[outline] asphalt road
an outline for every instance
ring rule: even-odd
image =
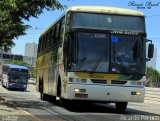
[[[13,90],[11,91],[6,89],[0,85],[0,96],[4,97],[7,102],[13,106],[20,109],[24,111],[28,114],[38,119],[36,120],[43,121],[71,121],[105,121],[110,120],[108,121],[128,120],[140,120],[149,121],[154,119],[155,120],[160,120],[160,104],[146,103],[129,103],[126,112],[122,114],[118,113],[117,112],[115,108],[114,104],[77,104],[75,105],[71,108],[66,108],[68,109],[59,106],[55,103],[47,101],[44,101],[40,100],[40,98],[39,94],[35,89],[35,85],[28,85],[28,87],[26,91],[21,91]]]

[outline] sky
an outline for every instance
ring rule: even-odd
[[[125,8],[129,9],[136,10],[143,12],[146,17],[146,27],[147,39],[152,39],[155,46],[156,49],[157,47],[157,59],[156,70],[157,68],[159,72],[160,70],[160,0],[59,0],[60,3],[66,5],[68,8],[72,6],[105,6],[116,7]],[[30,18],[30,21],[24,21],[24,23],[29,25],[32,27],[26,31],[27,34],[23,36],[21,36],[17,39],[14,39],[15,44],[16,44],[12,49],[12,53],[15,54],[19,54],[24,55],[25,45],[27,43],[31,43],[33,42],[38,43],[38,39],[41,33],[52,23],[58,18],[66,11],[64,10],[60,10],[50,11],[44,10],[44,12],[37,18]],[[143,8],[136,8],[138,7],[134,5],[137,4],[143,4]],[[145,5],[151,5],[151,4],[155,6],[151,6],[151,8],[146,7]],[[131,5],[132,2],[136,3]]]

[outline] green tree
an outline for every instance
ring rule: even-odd
[[[27,29],[31,26],[24,24],[23,20],[25,20],[30,21],[28,20],[32,17],[34,17],[38,18],[38,16],[42,13],[44,9],[50,10],[61,9],[61,10],[65,8],[66,6],[61,4],[58,0],[1,0],[0,3],[0,47],[5,46],[5,48],[8,47],[10,47],[14,45],[13,39],[25,34],[26,29]]]
[[[35,78],[36,76],[36,68],[35,67],[31,67],[29,68],[30,76],[31,78]]]
[[[13,60],[9,60],[11,61],[5,61],[5,64],[14,64],[24,66],[30,66],[28,64],[23,61]]]
[[[147,75],[146,76],[148,81],[147,86],[151,86],[155,87],[157,84],[157,80],[160,75],[160,74],[156,69],[149,67],[147,67]]]

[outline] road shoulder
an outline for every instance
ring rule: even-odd
[[[0,96],[0,121],[7,121],[5,120],[10,121],[10,120],[13,121],[40,121],[40,119],[39,119],[28,112],[23,110],[19,108],[13,107],[15,106],[7,102],[7,99],[6,101],[5,97]]]

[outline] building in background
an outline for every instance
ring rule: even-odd
[[[25,46],[25,52],[24,56],[31,57],[37,57],[37,55],[38,43],[37,45],[34,41],[33,43],[27,43]]]
[[[10,49],[6,52],[2,49],[0,47],[0,76],[2,72],[2,65],[9,62],[9,61],[14,60],[22,61],[23,60],[23,56],[21,55],[12,54],[11,51],[11,49]]]
[[[25,53],[23,59],[23,61],[30,65],[31,66],[35,66],[36,62],[37,55],[38,43],[37,45],[34,41],[33,43],[27,43],[25,46]]]
[[[0,47],[0,52],[4,54],[11,54],[11,49],[10,49],[6,52],[2,49]]]
[[[156,69],[157,55],[157,48],[154,48],[154,53],[153,57],[150,61],[146,61],[148,62],[146,63],[148,67],[152,67],[152,68]],[[148,49],[149,48],[145,49],[148,50]],[[147,51],[147,53],[148,53],[148,52]]]
[[[3,50],[1,46],[0,48],[0,67],[3,65],[4,61],[4,59],[3,59],[6,54],[9,55],[11,55],[11,49],[10,49],[6,52],[5,53],[4,48]]]

